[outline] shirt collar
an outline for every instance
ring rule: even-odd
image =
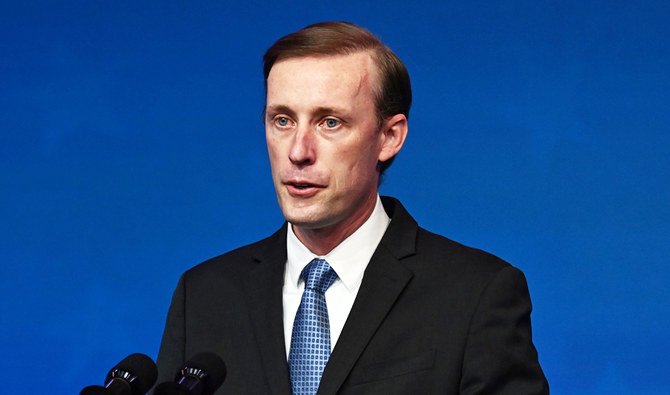
[[[378,194],[375,206],[371,215],[357,230],[343,241],[330,252],[324,256],[318,256],[311,252],[297,237],[289,223],[287,235],[287,279],[291,286],[298,287],[300,280],[300,274],[306,265],[316,257],[325,259],[334,270],[348,291],[352,291],[359,286],[368,263],[382,238],[391,220],[384,210],[381,200]]]

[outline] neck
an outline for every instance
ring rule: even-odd
[[[296,236],[310,251],[319,256],[323,256],[329,253],[343,241],[357,230],[368,220],[375,208],[377,196],[375,192],[374,198],[369,200],[359,211],[358,215],[352,216],[349,220],[343,221],[333,225],[320,228],[307,228],[296,225],[291,225]]]

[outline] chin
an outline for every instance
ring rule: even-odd
[[[294,213],[285,214],[284,217],[289,222],[294,225],[307,229],[312,229],[321,227],[324,221],[322,219],[318,218],[308,215],[301,215]]]
[[[324,227],[329,223],[329,218],[321,212],[307,208],[290,208],[286,209],[283,209],[283,213],[286,220],[292,224],[305,229],[316,229]]]

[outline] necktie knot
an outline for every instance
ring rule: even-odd
[[[315,258],[302,270],[301,277],[305,282],[305,288],[317,291],[323,294],[334,282],[337,279],[337,275],[327,262],[323,259]]]

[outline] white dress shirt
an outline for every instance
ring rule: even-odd
[[[352,234],[325,256],[317,256],[300,242],[289,224],[287,234],[287,261],[284,275],[283,294],[283,316],[285,340],[287,359],[290,348],[294,319],[300,304],[304,288],[304,281],[300,278],[300,274],[306,265],[316,258],[321,258],[326,260],[339,277],[325,293],[329,317],[331,341],[331,352],[336,344],[353,304],[361,284],[364,272],[372,256],[390,223],[390,219],[384,210],[379,195],[377,201],[374,209],[368,220]]]

